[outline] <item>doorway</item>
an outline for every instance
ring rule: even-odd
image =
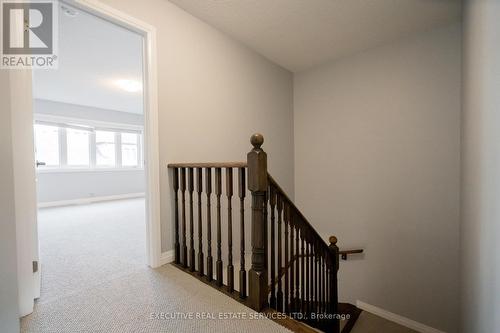
[[[36,275],[41,271],[43,276],[41,301],[57,296],[56,290],[71,293],[75,279],[82,283],[99,282],[98,271],[103,277],[122,273],[133,264],[160,266],[160,257],[158,156],[156,120],[157,114],[154,45],[154,29],[131,18],[101,5],[82,1],[71,5],[60,1],[60,55],[59,69],[55,71],[33,71],[33,114],[37,165],[38,223],[41,257],[36,261],[35,286],[35,297],[40,296],[40,290],[36,291]]]

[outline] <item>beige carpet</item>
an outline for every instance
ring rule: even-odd
[[[36,301],[34,313],[21,320],[22,332],[215,332],[289,332],[268,319],[222,319],[218,316],[234,315],[247,317],[256,313],[183,272],[169,265],[153,270],[146,266],[145,244],[144,199],[134,199],[88,205],[42,209],[39,214],[39,228],[42,269],[42,283],[41,298]],[[414,333],[414,331],[363,311],[351,333]],[[197,320],[190,319],[189,316],[202,317]]]
[[[41,298],[36,302],[34,313],[21,319],[22,332],[222,332],[290,332],[269,319],[248,318],[256,313],[185,273],[169,265],[154,270],[145,266],[144,225],[144,200],[136,199],[89,205],[46,209],[40,211],[39,226],[42,268],[42,287]],[[243,317],[226,319],[228,315]],[[189,317],[199,316],[197,321]]]

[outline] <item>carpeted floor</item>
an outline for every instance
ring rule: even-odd
[[[145,265],[144,199],[134,199],[88,205],[41,209],[39,216],[39,226],[42,278],[41,298],[36,302],[34,312],[21,320],[22,332],[246,332],[250,331],[269,332],[289,332],[285,329],[268,319],[249,319],[255,312],[169,265],[153,270]],[[235,315],[245,318],[219,318],[228,314]],[[199,317],[193,321],[190,316]]]
[[[81,332],[245,332],[251,331],[266,332],[290,332],[268,319],[249,319],[255,312],[181,271],[169,265],[156,269],[151,269],[146,265],[145,240],[144,199],[134,199],[86,205],[41,209],[39,215],[39,228],[42,280],[41,298],[36,301],[34,312],[21,320],[21,332],[62,332],[66,333]],[[351,333],[410,333],[414,331],[363,311]],[[246,317],[248,319],[218,318],[227,315]]]

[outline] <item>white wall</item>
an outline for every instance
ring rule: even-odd
[[[500,0],[472,0],[466,2],[465,11],[464,44],[463,164],[461,251],[462,264],[461,269],[461,332],[487,333],[500,331],[500,237],[500,67]]]
[[[144,170],[126,170],[112,171],[108,170],[98,171],[63,171],[37,172],[38,203],[43,203],[106,196],[145,192],[145,175]],[[142,125],[144,120],[142,115],[84,106],[44,100],[34,99],[33,110],[35,114],[51,115],[98,121],[112,122],[121,124]]]
[[[296,74],[294,84],[295,162],[295,196],[297,204],[324,237],[338,235],[340,248],[362,247],[367,251],[363,259],[341,262],[339,286],[341,299],[351,302],[359,300],[448,332],[456,332],[458,309],[458,283],[460,148],[461,27],[457,25],[411,37]]]
[[[39,173],[37,175],[38,202],[43,203],[108,196],[142,193],[145,191],[145,179],[143,170],[120,170],[118,171],[70,171]]]
[[[166,165],[170,162],[193,161],[243,161],[251,147],[249,141],[250,135],[255,132],[262,132],[266,140],[264,147],[269,155],[269,168],[286,190],[293,194],[292,74],[274,64],[165,0],[136,1],[132,0],[105,0],[103,2],[156,27],[158,42],[159,107],[161,191],[161,208],[163,251],[172,249],[173,232],[169,175]]]
[[[11,91],[9,84],[9,71],[0,70],[0,116],[2,120],[0,123],[0,145],[3,158],[0,161],[0,282],[0,331],[8,333],[19,332],[19,310],[18,295],[16,233],[15,206],[14,181],[14,172],[12,156],[12,141],[10,93]]]

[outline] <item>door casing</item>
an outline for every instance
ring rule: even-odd
[[[34,154],[32,99],[25,96],[32,96],[32,70],[12,70],[9,77],[12,90],[12,111],[13,117],[11,121],[13,130],[13,157],[15,170],[14,183],[16,198],[16,225],[18,256],[18,273],[20,308],[20,316],[25,316],[33,311],[34,299],[39,297],[40,273],[41,263],[37,273],[33,273],[33,261],[39,261],[37,221],[36,176]],[[146,247],[148,265],[154,268],[162,265],[161,254],[160,196],[158,121],[158,95],[157,70],[156,29],[152,26],[102,3],[92,0],[63,1],[62,2],[135,32],[143,36],[144,44],[143,80],[144,84],[144,157],[146,180]]]

